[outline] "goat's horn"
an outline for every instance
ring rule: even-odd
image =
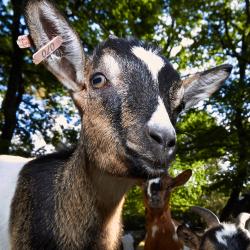
[[[242,227],[241,228],[250,230],[250,214],[248,213],[243,213],[245,212],[241,213],[240,213],[236,219],[236,224],[238,227]]]
[[[216,226],[217,226],[221,223],[220,222],[217,216],[211,211],[205,208],[203,208],[198,206],[194,206],[189,209],[193,212],[194,212],[201,216],[205,221],[206,222],[208,227],[210,228]]]

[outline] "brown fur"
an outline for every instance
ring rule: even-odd
[[[184,225],[179,225],[177,229],[177,234],[180,240],[181,239],[183,241],[186,246],[190,248],[190,250],[199,250],[200,243],[201,241],[201,237],[199,236]]]
[[[29,189],[30,187],[29,183],[26,183],[26,181],[20,180],[19,183],[20,187],[16,192],[15,197],[18,197],[17,198],[13,200],[12,206],[12,210],[13,216],[12,216],[10,221],[10,225],[12,229],[11,233],[12,233],[11,241],[10,243],[13,250],[15,249],[24,250],[29,249],[30,247],[30,242],[29,233],[31,229],[30,223],[26,222],[30,222],[31,218],[30,214],[31,210],[30,197],[30,193]],[[26,225],[23,227],[24,223]],[[22,242],[22,244],[19,243]]]
[[[64,249],[79,249],[82,244],[86,245],[88,242],[92,242],[91,249],[117,249],[119,240],[121,233],[121,210],[124,200],[124,195],[128,189],[134,184],[134,181],[115,177],[99,172],[100,170],[93,165],[76,165],[75,162],[84,162],[84,160],[80,161],[78,157],[78,160],[72,159],[72,162],[68,163],[63,173],[58,178],[59,182],[56,184],[58,197],[56,207],[56,220],[58,235],[58,240],[64,244]],[[104,166],[109,163],[104,158],[100,157],[98,164]],[[89,231],[93,231],[96,237],[95,243],[93,243],[93,238],[89,236]],[[116,164],[116,159],[114,158],[114,164]],[[119,166],[119,161],[116,165]]]
[[[215,246],[209,239],[205,239],[205,240],[201,249],[201,250],[205,249],[203,250],[216,250]]]
[[[183,249],[183,242],[178,239],[175,228],[177,226],[174,222],[171,217],[171,209],[169,203],[172,189],[177,186],[185,184],[191,176],[191,170],[185,171],[175,178],[171,178],[170,176],[165,176],[161,177],[162,187],[157,193],[159,200],[158,207],[152,207],[151,203],[150,198],[147,193],[148,189],[148,183],[144,188],[144,202],[146,209],[146,233],[145,245],[144,250],[151,250],[155,249],[160,250],[167,250],[165,249],[174,250],[179,250]]]
[[[179,75],[161,55],[155,55],[164,60],[164,65],[159,72],[159,82],[153,81],[151,72],[141,60],[130,51],[133,46],[145,46],[144,50],[149,50],[148,45],[136,40],[122,39],[108,39],[95,50],[92,57],[86,60],[79,38],[59,12],[48,0],[28,0],[25,10],[26,20],[31,37],[37,51],[57,34],[63,38],[63,45],[43,62],[47,69],[53,73],[70,91],[73,100],[81,114],[82,128],[78,144],[74,150],[66,153],[63,152],[42,157],[25,165],[20,174],[19,181],[12,206],[10,230],[12,249],[30,250],[36,248],[71,250],[84,249],[98,249],[113,250],[117,248],[121,232],[121,212],[125,194],[138,180],[136,178],[145,179],[162,175],[166,171],[161,168],[163,161],[169,162],[174,151],[174,145],[167,147],[169,141],[175,140],[175,133],[173,123],[161,127],[161,132],[164,137],[162,143],[154,139],[152,135],[148,133],[148,124],[159,103],[158,98],[162,98],[166,111],[171,109],[170,102],[175,101],[175,109],[165,116],[165,121],[174,120],[180,111],[177,106],[180,102],[181,94],[175,98],[175,88],[173,87],[170,99],[168,86],[181,83]],[[228,75],[229,65],[222,67],[221,81],[225,80]],[[105,84],[101,87],[93,80],[97,75],[101,79],[105,79]],[[187,96],[187,101],[191,101],[193,94],[192,90]],[[125,51],[128,57],[124,56]]]

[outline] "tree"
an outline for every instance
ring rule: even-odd
[[[205,147],[209,146],[210,150],[206,152],[206,158],[210,158],[219,148],[223,148],[224,153],[220,155],[220,159],[229,164],[227,171],[220,171],[215,175],[214,182],[211,188],[230,196],[228,201],[221,214],[221,220],[225,220],[229,218],[232,205],[238,201],[240,194],[249,183],[250,173],[249,168],[250,156],[249,151],[250,127],[249,123],[250,107],[249,103],[250,97],[250,93],[249,89],[250,83],[250,15],[249,0],[240,0],[236,1],[224,0],[217,1],[213,0],[209,1],[187,1],[180,0],[176,1],[166,1],[166,12],[170,14],[174,24],[175,30],[174,34],[178,34],[179,39],[187,39],[191,40],[191,44],[188,49],[182,47],[180,51],[177,55],[180,69],[195,67],[203,64],[220,63],[227,60],[234,64],[234,69],[232,77],[212,99],[206,105],[210,105],[213,115],[217,115],[222,119],[221,123],[224,128],[218,126],[214,132],[206,129],[207,139],[197,140],[198,144],[194,142],[196,150],[194,157],[198,157]],[[187,142],[186,148],[183,148],[183,154],[179,149],[180,155],[193,152],[192,147],[190,151]],[[198,126],[193,132],[193,135],[197,133]],[[166,26],[167,31],[172,27]],[[215,138],[212,134],[216,134]]]
[[[19,36],[22,29],[20,21],[21,16],[22,12],[22,1],[11,0],[11,2],[13,9],[12,23],[5,26],[2,21],[0,26],[4,26],[3,30],[1,35],[5,33],[6,29],[10,31],[11,37],[11,43],[13,49],[11,55],[11,65],[9,71],[7,87],[7,91],[4,100],[2,104],[2,108],[4,117],[4,122],[1,128],[2,130],[0,141],[0,153],[8,153],[8,148],[10,147],[11,139],[13,135],[17,121],[16,117],[16,113],[22,100],[22,96],[24,92],[23,79],[22,75],[23,53],[18,47],[16,43],[17,37]],[[1,13],[5,13],[6,18],[8,14],[7,9],[1,1]],[[5,50],[5,54],[10,52]],[[5,46],[1,46],[1,48],[5,48]]]

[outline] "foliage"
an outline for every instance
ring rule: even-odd
[[[140,229],[144,227],[145,223],[145,208],[143,202],[143,196],[142,189],[138,186],[136,186],[128,192],[127,196],[126,201],[123,208],[123,217],[126,228],[131,229],[131,228],[135,229]]]
[[[207,104],[211,105],[212,109],[212,113],[221,119],[221,125],[213,128],[215,129],[205,128],[200,137],[199,127],[195,127],[192,133],[199,136],[199,140],[192,141],[191,145],[191,151],[188,147],[182,153],[179,149],[180,154],[184,155],[188,150],[188,154],[206,158],[215,157],[227,163],[228,167],[225,171],[220,171],[214,176],[214,180],[211,186],[211,190],[216,190],[230,196],[230,198],[222,213],[222,219],[227,219],[230,213],[230,210],[239,197],[240,193],[244,191],[246,186],[250,179],[249,164],[249,148],[249,123],[250,107],[249,103],[250,97],[249,85],[250,81],[250,58],[250,15],[249,0],[244,0],[230,1],[226,0],[216,1],[188,1],[179,0],[177,1],[167,1],[167,6],[171,17],[175,20],[176,30],[181,36],[192,41],[188,49],[182,48],[179,53],[177,62],[180,68],[193,67],[208,63],[220,63],[227,59],[231,63],[233,63],[234,69],[231,79],[221,89]],[[192,147],[192,144],[196,146],[194,151]],[[209,150],[203,149],[207,146]]]
[[[177,188],[173,193],[171,200],[171,204],[174,215],[181,217],[184,211],[188,210],[191,206],[199,204],[201,206],[205,204],[202,200],[204,193],[204,189],[208,186],[208,182],[207,173],[212,170],[206,166],[203,161],[197,161],[190,165],[186,165],[181,163],[180,159],[177,159],[171,168],[171,172],[172,176],[175,176],[182,171],[186,169],[192,169],[193,173],[191,178],[187,184],[183,187]]]
[[[184,211],[192,204],[201,205],[211,208],[218,213],[222,210],[223,219],[229,218],[233,205],[242,193],[250,191],[250,172],[249,168],[250,156],[250,90],[250,13],[249,0],[192,0],[188,1],[180,0],[118,0],[111,1],[103,0],[74,0],[70,1],[62,0],[56,2],[79,34],[86,52],[91,52],[96,45],[111,34],[124,37],[133,35],[139,38],[148,40],[161,46],[165,55],[174,63],[174,67],[180,70],[182,75],[191,74],[197,71],[226,61],[234,65],[234,69],[231,77],[223,86],[210,100],[181,116],[177,127],[178,141],[178,155],[171,169],[173,175],[186,168],[192,168],[194,172],[192,179],[184,188],[179,189],[173,194],[172,201],[173,214],[180,219]],[[10,146],[10,153],[22,155],[41,154],[49,144],[51,149],[59,148],[63,145],[71,145],[76,139],[79,128],[79,120],[78,115],[71,101],[63,96],[68,95],[55,78],[45,70],[43,66],[34,66],[31,61],[31,51],[25,50],[18,54],[15,46],[16,34],[26,32],[23,17],[19,15],[22,0],[0,1],[0,105],[14,82],[17,88],[12,94],[13,98],[20,96],[22,101],[14,110],[14,114],[17,118],[17,123],[12,122],[15,128]],[[124,217],[127,224],[142,226],[144,213],[140,191],[138,187],[129,192],[124,211]],[[0,137],[3,133],[6,119],[3,106],[0,115]],[[11,81],[11,72],[17,73],[21,67],[19,82]],[[40,148],[36,144],[37,138],[41,138],[45,147]],[[10,99],[7,107],[13,107],[14,100]],[[14,65],[18,59],[21,66]]]

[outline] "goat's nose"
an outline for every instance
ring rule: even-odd
[[[147,127],[147,131],[148,135],[152,141],[156,144],[161,145],[159,146],[171,148],[175,146],[176,142],[176,137],[174,132],[163,126],[152,126],[148,125]]]
[[[150,138],[154,145],[160,146],[164,148],[173,148],[175,145],[176,141],[176,137],[175,130],[172,124],[162,99],[158,96],[158,106],[157,106],[155,111],[146,125],[146,132],[149,138]]]

